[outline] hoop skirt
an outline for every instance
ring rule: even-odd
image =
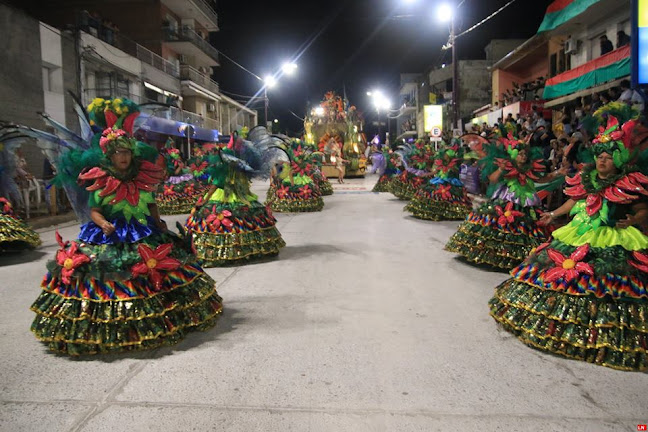
[[[463,220],[471,212],[472,208],[471,202],[462,183],[456,178],[446,178],[436,177],[430,180],[428,184],[418,190],[412,200],[405,208],[405,210],[411,212],[413,216],[420,219],[436,221],[447,220]]]
[[[199,209],[193,211],[186,224],[187,229],[191,231],[193,238],[193,243],[198,257],[206,267],[234,264],[247,260],[277,255],[285,243],[275,225],[276,221],[270,209],[259,202],[257,196],[248,191],[244,199],[240,199],[237,195],[231,194],[226,198],[223,189],[218,188],[208,202]]]
[[[0,198],[0,251],[5,250],[14,250],[38,247],[41,243],[39,236],[32,228],[14,214],[11,204],[5,198]]]
[[[317,212],[322,210],[324,206],[324,202],[320,190],[310,177],[300,174],[294,176],[294,186],[287,179],[283,181],[278,189],[272,185],[268,191],[266,204],[274,211],[279,212]]]
[[[538,225],[540,201],[536,193],[526,199],[520,199],[515,196],[508,186],[502,185],[495,193],[492,199],[471,212],[455,234],[451,238],[445,248],[448,251],[460,254],[469,261],[478,264],[486,264],[498,269],[508,271],[522,262],[532,250],[546,240],[546,233],[545,228]]]

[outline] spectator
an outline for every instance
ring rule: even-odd
[[[633,106],[635,108],[642,112],[644,111],[644,101],[641,95],[637,91],[630,88],[630,83],[627,79],[620,82],[622,93],[618,100],[619,102],[623,102]]]
[[[600,47],[601,55],[607,54],[608,53],[614,50],[614,47],[611,41],[609,41],[606,35],[602,35],[600,38]]]
[[[602,92],[600,95],[600,101],[601,105],[605,105],[609,103],[611,100],[609,93],[605,92]]]
[[[593,113],[592,114],[602,106],[602,104],[599,96],[598,93],[593,93],[591,97],[592,101],[591,101],[589,113]]]
[[[617,42],[616,47],[617,49],[623,46],[630,44],[630,36],[629,36],[622,30],[621,30],[617,32]]]
[[[534,128],[537,129],[541,127],[546,127],[546,122],[539,111],[535,111],[534,114]]]

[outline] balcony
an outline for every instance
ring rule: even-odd
[[[546,85],[544,91],[543,99],[552,99],[561,98],[560,102],[552,101],[544,106],[553,106],[561,102],[566,98],[573,99],[578,97],[584,91],[583,95],[592,92],[591,88],[624,78],[630,75],[631,71],[631,45],[627,45],[563,73],[555,76],[546,81]]]
[[[166,73],[176,78],[179,78],[179,72],[176,66],[172,63],[118,32],[113,28],[101,24],[99,20],[93,18],[86,12],[78,16],[77,23],[80,29],[89,35],[117,48],[125,53]],[[119,55],[116,57],[124,57]]]
[[[181,54],[183,54],[197,57],[202,63],[214,66],[219,66],[219,51],[214,47],[191,27],[185,25],[180,28],[175,28],[166,26],[162,28],[162,37],[163,41],[171,45],[173,49]]]
[[[218,120],[207,117],[204,117],[198,114],[188,111],[180,109],[174,107],[170,107],[168,119],[191,124],[202,128],[209,129],[219,129]]]
[[[180,16],[184,18],[191,18],[197,21],[210,31],[218,31],[218,15],[215,11],[215,1],[201,0],[162,0],[163,4]]]
[[[192,88],[194,87],[193,83],[215,94],[210,97],[215,97],[219,92],[219,87],[218,83],[214,81],[206,75],[189,65],[181,65],[180,72],[180,79],[182,80],[183,90],[183,95],[193,95]],[[203,94],[197,94],[199,96],[204,96]]]
[[[411,114],[417,111],[417,107],[415,101],[411,102],[407,102],[402,105],[399,109],[398,115],[396,116],[397,118],[406,115]]]

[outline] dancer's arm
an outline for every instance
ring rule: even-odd
[[[550,212],[546,212],[541,215],[539,222],[542,224],[546,225],[550,224],[553,220],[570,212],[576,203],[576,201],[572,199],[568,199],[562,206],[555,210]]]
[[[91,220],[98,226],[102,229],[103,233],[107,236],[111,235],[115,230],[115,226],[106,219],[99,208],[91,208],[90,213]]]

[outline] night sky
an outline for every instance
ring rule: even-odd
[[[365,114],[365,120],[371,120],[375,112],[371,107],[366,91],[379,88],[391,98],[393,107],[397,104],[400,73],[413,72],[420,73],[430,66],[451,62],[451,52],[441,50],[449,35],[449,26],[434,19],[434,12],[440,1],[420,0],[408,3],[404,0],[356,0],[278,1],[262,3],[227,0],[220,0],[218,6],[220,31],[212,36],[215,46],[225,54],[260,76],[276,72],[284,60],[295,59],[299,66],[297,75],[281,77],[277,86],[269,92],[270,104],[269,119],[279,118],[282,130],[298,134],[303,123],[289,112],[304,117],[307,101],[316,105],[328,89],[341,93],[345,87],[349,101]],[[484,47],[493,38],[529,38],[535,33],[551,0],[518,0],[487,23],[457,41],[460,59],[485,59]],[[259,91],[262,83],[222,57],[214,78],[220,83],[221,89],[240,102]],[[472,26],[506,4],[509,0],[465,0],[459,10],[459,32]],[[260,99],[254,107],[263,108],[263,103]],[[258,120],[263,123],[263,109]]]

